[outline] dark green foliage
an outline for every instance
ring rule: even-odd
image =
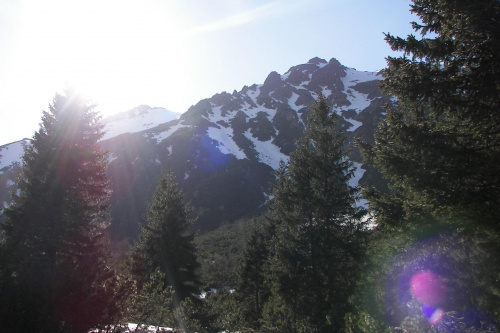
[[[231,332],[253,332],[253,329],[248,329],[246,325],[247,321],[244,312],[244,303],[240,302],[233,292],[228,290],[219,290],[213,294],[212,292],[208,293],[203,301],[206,315],[209,320],[210,332],[224,332],[222,331]]]
[[[199,275],[202,282],[203,288],[209,288],[222,289],[233,288],[236,286],[238,278],[237,273],[240,256],[245,247],[245,240],[251,229],[252,222],[244,219],[231,225],[225,225],[209,233],[195,236],[195,242],[197,250],[197,255],[200,265]]]
[[[98,116],[82,97],[68,90],[64,95],[57,94],[49,108],[49,112],[44,112],[40,129],[33,137],[32,144],[25,152],[23,162],[23,174],[18,183],[20,195],[15,197],[12,206],[5,210],[6,221],[1,227],[6,236],[1,251],[1,295],[3,306],[0,312],[2,328],[11,331],[64,332],[85,332],[115,316],[110,306],[114,290],[106,286],[106,281],[112,280],[114,273],[107,268],[108,242],[102,232],[109,222],[107,202],[109,197],[108,182],[105,172],[106,166],[106,154],[100,148],[98,141],[101,137],[101,127]]]
[[[428,212],[452,215],[465,221],[469,219],[486,227],[498,229],[500,218],[499,171],[500,159],[500,45],[500,3],[495,0],[465,1],[449,0],[422,0],[413,2],[412,11],[421,18],[422,24],[413,23],[413,28],[423,36],[420,40],[413,35],[403,39],[389,35],[385,38],[393,49],[406,52],[404,56],[388,59],[388,66],[384,74],[386,78],[381,85],[383,92],[398,97],[398,104],[388,108],[386,119],[381,124],[375,138],[377,143],[367,155],[394,185],[400,196],[405,216],[412,218]]]
[[[183,300],[198,293],[199,282],[196,273],[198,267],[192,235],[186,235],[187,230],[193,220],[189,219],[190,209],[184,202],[183,195],[173,182],[172,174],[166,174],[161,180],[149,203],[146,218],[147,223],[143,226],[143,231],[133,253],[133,274],[140,280],[148,282],[157,268],[164,274],[164,286],[171,286],[174,292],[174,300],[177,305]]]
[[[397,101],[388,106],[386,119],[382,121],[376,134],[374,146],[362,145],[365,157],[371,164],[380,170],[390,184],[387,193],[371,189],[365,192],[378,225],[372,244],[367,269],[370,273],[363,276],[365,309],[373,318],[413,332],[442,331],[490,331],[500,316],[500,298],[498,292],[498,280],[500,244],[500,97],[500,2],[495,0],[464,1],[452,0],[413,0],[412,10],[420,19],[421,23],[413,23],[413,28],[422,35],[420,39],[412,35],[404,39],[387,34],[386,39],[393,49],[405,52],[403,56],[390,58],[381,85],[383,92],[397,97]],[[432,326],[422,314],[420,301],[410,294],[410,277],[420,271],[429,271],[439,276],[447,288],[446,302],[441,305],[444,311],[441,319]]]
[[[173,291],[171,287],[164,285],[165,276],[158,268],[150,276],[148,282],[145,283],[143,290],[136,301],[133,305],[139,310],[137,312],[139,315],[136,322],[150,325],[174,327],[174,308]]]
[[[363,210],[355,206],[358,189],[349,185],[349,180],[353,177],[354,170],[345,150],[342,134],[338,129],[337,115],[332,113],[323,96],[319,95],[318,99],[313,106],[303,138],[297,142],[298,150],[291,154],[290,165],[282,165],[277,173],[278,179],[273,193],[274,197],[270,204],[272,228],[268,231],[272,234],[269,278],[272,295],[266,309],[267,317],[275,320],[280,316],[284,319],[277,323],[264,323],[279,331],[310,332],[325,332],[338,331],[342,328],[344,314],[349,311],[348,297],[352,293],[362,252],[362,233],[364,224],[360,220],[364,214]]]
[[[384,328],[384,326],[371,317],[368,313],[362,312],[357,316],[350,313],[346,314],[344,320],[345,318],[345,328],[344,333],[385,333],[392,332],[388,329]]]
[[[497,286],[497,271],[490,268],[498,266],[498,258],[490,255],[498,251],[498,245],[490,239],[491,235],[483,231],[454,230],[447,224],[436,220],[433,224],[442,224],[440,229],[425,228],[418,232],[396,233],[378,229],[373,232],[367,252],[368,259],[359,280],[357,293],[353,298],[358,310],[364,312],[381,325],[392,326],[400,326],[417,318],[420,326],[430,330],[431,326],[422,313],[422,305],[415,299],[410,291],[410,279],[421,271],[432,272],[440,277],[447,289],[440,308],[444,310],[445,318],[457,314],[462,317],[463,324],[470,328],[481,326],[480,319],[487,326],[492,325],[492,320],[498,316],[499,302]]]
[[[266,225],[264,225],[262,219],[258,220],[253,221],[253,227],[246,241],[246,246],[240,258],[240,264],[238,268],[238,279],[236,287],[236,294],[241,302],[247,327],[258,328],[264,305],[269,297],[270,291],[269,285],[266,282],[266,275],[267,261],[269,257],[269,252],[268,248],[269,242],[269,234],[266,229]]]
[[[204,332],[205,316],[200,302],[197,297],[199,293],[199,282],[197,272],[199,265],[197,261],[193,236],[186,233],[193,220],[189,218],[191,212],[190,208],[184,201],[184,197],[174,182],[172,174],[166,174],[161,180],[152,197],[145,217],[146,221],[139,239],[129,255],[126,267],[129,274],[135,282],[136,289],[132,296],[126,303],[132,309],[127,316],[130,320],[148,324],[172,326],[187,332]]]

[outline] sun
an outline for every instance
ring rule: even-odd
[[[186,64],[192,55],[190,45],[182,35],[182,22],[166,1],[147,0],[143,1],[61,1],[22,1],[16,40],[13,44],[15,71],[19,79],[18,86],[26,88],[26,84],[34,90],[44,86],[59,87],[72,86],[83,92],[98,104],[103,114],[123,111],[136,105],[146,103],[156,103],[157,96],[183,93],[177,90],[187,85]]]

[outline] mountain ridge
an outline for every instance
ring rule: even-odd
[[[138,122],[129,126],[132,130],[114,135],[115,128],[108,137],[103,138],[101,145],[110,152],[108,171],[113,191],[111,232],[116,239],[133,238],[140,230],[141,216],[158,180],[164,172],[173,172],[188,201],[192,202],[195,212],[199,217],[192,230],[206,231],[251,215],[262,209],[272,190],[271,185],[275,179],[274,172],[282,161],[287,162],[297,140],[301,137],[305,122],[310,112],[309,107],[321,92],[326,97],[332,108],[340,117],[340,128],[346,132],[347,146],[353,149],[350,157],[358,169],[352,182],[354,186],[366,176],[359,151],[353,146],[354,139],[359,137],[368,142],[373,142],[373,132],[379,120],[384,114],[382,106],[390,101],[389,96],[382,95],[377,85],[382,76],[374,72],[364,72],[342,66],[334,57],[329,61],[314,57],[306,63],[294,66],[282,75],[272,71],[261,84],[252,84],[232,93],[222,92],[201,100],[175,119],[161,120],[150,120],[140,116],[144,106],[137,107],[132,113]],[[126,121],[117,116],[107,122],[117,126],[121,120],[124,128]],[[0,200],[5,200],[1,193],[5,192],[0,183]],[[162,108],[148,108],[153,114]],[[0,169],[0,179],[8,170]]]

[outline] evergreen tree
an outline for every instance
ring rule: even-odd
[[[246,322],[248,327],[257,328],[259,319],[261,318],[264,304],[269,296],[270,291],[265,278],[266,265],[269,254],[268,246],[269,238],[264,226],[253,220],[254,225],[248,238],[246,243],[246,247],[240,257],[240,264],[238,268],[238,279],[236,289],[236,294],[243,306]]]
[[[407,271],[427,269],[442,272],[449,290],[444,318],[451,318],[453,311],[460,312],[473,307],[497,319],[500,312],[496,273],[500,263],[500,201],[500,144],[500,33],[500,2],[496,0],[463,1],[455,0],[414,0],[410,10],[420,18],[421,23],[412,23],[414,30],[421,33],[421,39],[411,35],[404,39],[386,34],[386,39],[393,49],[405,53],[399,57],[389,58],[381,86],[385,93],[397,97],[397,102],[387,108],[387,117],[379,126],[373,147],[362,144],[365,157],[378,168],[389,181],[389,193],[380,193],[372,189],[365,192],[379,227],[376,234],[380,237],[373,243],[376,252],[372,253],[371,264],[380,264],[371,272],[392,281],[391,271]],[[392,300],[384,310],[394,318],[397,325],[405,321],[419,320],[407,314],[408,308],[405,304],[397,308],[401,290],[377,285],[369,287],[375,291],[377,302]],[[396,254],[407,253],[410,244],[431,235],[440,241],[432,247],[426,242],[413,256]],[[464,315],[468,322],[462,327],[474,331],[483,324]],[[417,256],[423,266],[413,266]],[[391,257],[391,265],[386,264]]]
[[[1,310],[2,330],[29,332],[85,332],[106,320],[106,309],[111,291],[106,289],[104,281],[112,277],[112,272],[106,267],[107,243],[103,230],[109,221],[107,204],[109,196],[106,168],[106,153],[101,150],[98,142],[102,135],[98,116],[82,97],[68,90],[64,95],[57,94],[47,112],[43,113],[42,122],[23,158],[23,175],[18,182],[20,194],[14,197],[13,205],[5,210],[6,222],[0,226],[5,233],[5,239],[2,247],[1,290],[2,303],[9,305]]]
[[[422,23],[412,23],[415,31],[420,32],[421,40],[412,35],[404,39],[386,34],[386,39],[393,50],[403,51],[405,55],[398,57],[389,57],[381,86],[385,93],[397,97],[397,104],[388,108],[386,118],[379,126],[374,147],[365,149],[365,154],[384,174],[392,184],[393,197],[389,200],[372,196],[372,208],[384,213],[381,219],[390,222],[387,211],[395,212],[393,222],[400,224],[405,216],[411,219],[429,214],[450,215],[463,221],[471,220],[484,226],[498,230],[500,218],[500,65],[500,2],[496,0],[463,1],[457,0],[415,0],[410,10],[420,18]]]
[[[191,298],[198,293],[199,282],[196,273],[198,264],[192,235],[187,235],[187,229],[194,221],[188,218],[191,210],[184,202],[184,198],[181,192],[173,181],[173,175],[167,174],[162,178],[149,203],[146,216],[146,223],[135,250],[135,259],[133,265],[135,269],[134,273],[140,280],[148,282],[154,272],[158,269],[163,274],[165,287],[170,286],[174,292],[174,304],[177,308],[181,301],[187,298]]]
[[[282,164],[277,173],[278,177],[270,206],[274,237],[272,241],[270,263],[271,267],[270,276],[273,294],[267,304],[276,304],[275,308],[267,306],[266,312],[268,318],[284,318],[277,328],[275,323],[271,323],[277,331],[304,332],[326,332],[339,331],[343,325],[343,316],[349,310],[348,298],[352,291],[361,254],[361,236],[364,224],[360,220],[364,214],[364,210],[356,206],[358,189],[349,184],[349,180],[353,177],[354,169],[345,149],[345,143],[338,125],[338,117],[327,104],[325,98],[320,94],[312,109],[303,137],[297,144],[297,151],[291,154],[289,165]]]
[[[172,310],[173,306],[172,287],[164,285],[165,277],[157,267],[156,271],[151,274],[149,281],[145,283],[143,292],[137,301],[133,306],[138,307],[139,316],[136,318],[138,323],[157,326],[166,326],[170,327],[174,326],[174,313]]]

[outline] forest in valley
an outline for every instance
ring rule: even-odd
[[[360,140],[356,143],[367,165],[379,172],[386,182],[378,187],[361,187],[349,185],[355,171],[336,114],[320,93],[288,163],[282,163],[277,171],[272,196],[258,217],[222,227],[205,235],[188,232],[196,217],[171,173],[164,174],[148,204],[140,236],[123,256],[115,256],[106,229],[110,224],[107,153],[101,149],[102,126],[92,105],[71,90],[56,95],[24,155],[19,190],[0,225],[0,328],[6,332],[121,332],[120,324],[132,323],[168,327],[177,332],[499,332],[500,323],[500,0],[414,0],[410,9],[421,21],[412,23],[415,35],[400,37],[386,34],[386,42],[402,55],[388,58],[380,86],[383,93],[394,97],[376,131],[374,145]]]

